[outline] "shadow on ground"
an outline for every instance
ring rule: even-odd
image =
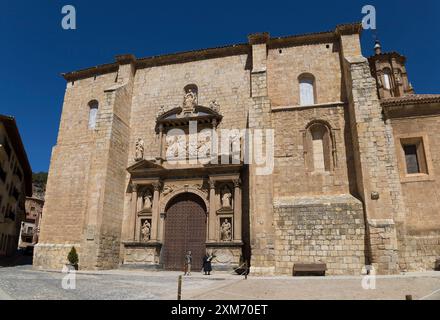
[[[32,265],[33,258],[33,254],[32,250],[18,250],[15,254],[9,257],[0,257],[0,267],[11,267],[15,266]]]

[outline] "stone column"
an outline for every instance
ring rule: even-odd
[[[275,242],[275,230],[273,218],[273,175],[263,175],[259,174],[260,166],[253,163],[249,165],[249,182],[251,198],[249,203],[250,217],[250,230],[252,257],[251,258],[251,273],[256,274],[273,274],[275,271],[275,259],[276,255]],[[248,127],[250,130],[259,129],[272,129],[271,108],[271,102],[268,95],[267,74],[267,44],[270,38],[269,34],[265,33],[249,35],[249,43],[252,47],[251,89],[252,105],[249,106]],[[266,149],[266,141],[264,140],[256,144],[255,148],[260,147],[262,151]]]
[[[406,211],[402,193],[394,144],[394,139],[391,126],[383,121],[383,111],[378,97],[376,80],[372,77],[369,62],[361,53],[361,48],[358,34],[350,35],[341,30],[340,37],[344,83],[348,99],[347,111],[350,116],[349,128],[351,129],[352,142],[354,151],[353,162],[355,171],[357,191],[364,204],[368,235],[367,262],[375,267],[378,274],[395,274],[399,272],[397,237],[396,239],[395,219]]]
[[[152,184],[154,188],[153,202],[152,211],[152,225],[151,236],[151,240],[156,241],[158,240],[159,219],[159,203],[160,189],[161,185],[160,182],[157,182]]]
[[[162,162],[163,156],[163,124],[160,124],[159,127],[159,156]]]
[[[214,119],[212,121],[212,129],[211,144],[210,155],[211,161],[213,164],[217,164],[218,163],[218,159],[219,151],[218,143],[217,130],[216,132],[217,126],[217,121],[218,120]]]
[[[137,213],[138,207],[137,209],[138,198],[138,194],[137,189],[138,191],[138,185],[136,184],[132,184],[132,192],[131,197],[132,195],[131,201],[132,211],[131,222],[130,224],[132,228],[132,232],[130,240],[135,241],[136,237],[136,227]]]
[[[233,227],[234,233],[234,241],[241,241],[242,239],[242,209],[241,192],[240,185],[241,187],[240,179],[237,179],[233,181],[234,185],[234,223]]]
[[[209,197],[209,204],[210,208],[209,209],[208,230],[208,238],[209,242],[213,242],[217,241],[216,230],[216,220],[215,199],[215,182],[213,181],[209,181],[209,186],[210,190]]]

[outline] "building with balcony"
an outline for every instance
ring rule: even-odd
[[[19,249],[26,249],[34,246],[38,241],[39,234],[43,208],[44,200],[34,197],[26,197],[25,209],[26,215],[25,220],[21,223],[20,236],[18,246]]]
[[[9,116],[0,115],[0,257],[13,255],[17,249],[22,220],[25,221],[25,204],[26,196],[32,196],[32,173],[25,149],[21,139],[15,119]]]

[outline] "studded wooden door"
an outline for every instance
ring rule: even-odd
[[[202,264],[202,260],[206,250],[205,244],[206,240],[206,223],[207,217],[204,202],[197,196],[189,193],[180,195],[173,199],[169,205],[166,212],[163,257],[163,264],[165,269],[170,270],[177,270],[184,271],[185,255],[189,250],[192,254],[192,269],[195,270],[201,269]]]

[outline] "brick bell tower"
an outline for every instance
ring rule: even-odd
[[[372,74],[372,76],[376,79],[379,97],[382,99],[406,96],[406,95],[415,94],[411,84],[409,81],[405,65],[406,61],[405,57],[396,52],[382,52],[382,48],[380,43],[377,39],[374,48],[375,54],[368,58]]]

